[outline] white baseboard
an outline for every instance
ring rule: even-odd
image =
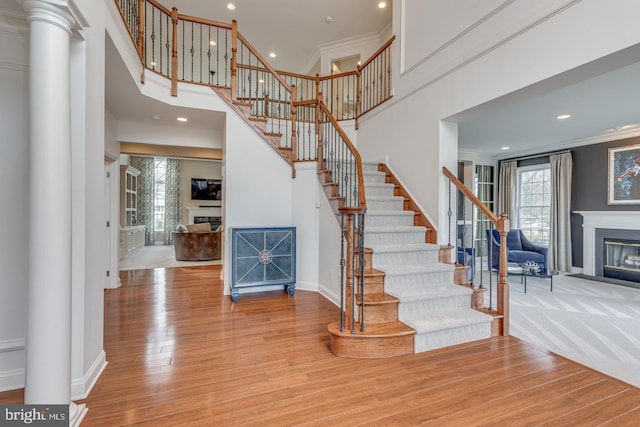
[[[319,288],[319,286],[317,283],[311,282],[297,281],[295,286],[296,286],[295,290],[300,290],[318,292]]]
[[[333,291],[329,289],[322,285],[319,285],[319,287],[318,291],[320,294],[331,302],[338,307],[340,307],[340,296]]]
[[[0,372],[0,392],[19,389],[24,388],[25,384],[25,369],[14,369],[16,370],[11,370]]]
[[[87,398],[94,385],[106,367],[108,363],[106,360],[106,354],[104,350],[102,350],[89,369],[81,379],[72,380],[71,387],[71,396],[72,400],[81,400]]]
[[[572,266],[570,272],[573,274],[583,274],[583,268],[575,267]]]
[[[0,392],[24,388],[25,382],[25,371],[24,367],[25,359],[25,341],[22,337],[18,339],[4,340],[0,341]]]

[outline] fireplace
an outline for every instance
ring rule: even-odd
[[[217,216],[194,216],[193,221],[194,224],[206,223],[210,223],[211,227],[211,230],[214,231],[221,225],[221,217]]]
[[[603,242],[603,276],[617,279],[640,282],[640,241],[636,240],[628,240],[605,238]]]
[[[640,245],[640,212],[636,211],[575,211],[583,216],[583,273],[588,276],[596,276],[621,285],[640,288],[640,266],[636,266],[634,257],[639,255],[640,247],[635,245]]]

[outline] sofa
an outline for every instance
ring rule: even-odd
[[[211,227],[210,223],[203,223],[199,224],[192,224],[185,227],[179,227],[172,233],[174,242],[175,259],[181,261],[204,261],[221,259],[222,230],[211,231]],[[186,232],[181,230],[186,228]]]
[[[506,240],[507,246],[507,262],[517,264],[522,267],[526,261],[535,262],[539,267],[539,273],[546,274],[548,267],[548,248],[534,244],[527,239],[521,229],[512,229],[507,232]],[[488,238],[491,244],[491,250],[490,255],[491,257],[490,264],[493,269],[497,270],[499,265],[500,241],[500,237],[497,229],[487,230]]]

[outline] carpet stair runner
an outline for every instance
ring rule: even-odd
[[[370,340],[375,340],[376,328],[398,328],[398,335],[407,332],[395,323],[407,325],[414,331],[412,347],[404,353],[395,347],[397,342],[388,339],[391,343],[381,343],[379,347],[392,346],[391,355],[381,350],[367,352],[354,350],[357,345],[364,347],[368,345],[361,333],[353,335],[350,330],[341,333],[338,339],[330,325],[329,329],[332,335],[332,351],[340,356],[371,358],[421,352],[491,337],[493,316],[471,308],[472,288],[454,284],[455,264],[439,263],[440,245],[425,243],[426,228],[414,225],[415,211],[404,210],[405,202],[404,197],[396,196],[395,185],[387,182],[386,172],[378,172],[378,163],[365,163],[364,174],[367,208],[364,240],[367,250],[365,280],[365,330]],[[375,288],[368,283],[375,278],[379,282],[382,275],[384,284]],[[360,344],[345,345],[350,336]],[[398,312],[389,313],[392,308]]]

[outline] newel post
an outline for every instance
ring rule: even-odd
[[[498,221],[498,230],[500,237],[499,271],[497,308],[498,314],[503,315],[503,320],[502,335],[505,336],[509,335],[509,285],[507,281],[507,265],[508,261],[507,254],[507,244],[506,237],[510,227],[509,222],[505,213],[502,213]]]
[[[356,106],[355,117],[355,129],[358,130],[359,128],[359,120],[361,108],[361,69],[360,65],[356,65],[356,103],[355,108]]]
[[[295,103],[297,96],[297,89],[295,85],[291,85],[291,98],[290,102],[291,106],[291,140],[292,156],[291,160],[292,170],[292,178],[295,178],[296,175],[295,162],[298,156],[297,135],[297,107]]]
[[[323,100],[322,93],[317,93],[316,112],[316,122],[317,144],[317,167],[318,173],[324,169],[323,156],[323,146],[322,142],[323,136],[322,127],[322,123],[321,119],[322,115],[321,103]]]
[[[172,37],[172,44],[171,67],[171,96],[177,96],[178,64],[178,32],[177,28],[178,20],[178,12],[176,7],[173,7],[171,16],[173,32]]]
[[[353,215],[352,213],[347,214],[346,235],[346,273],[345,304],[345,329],[351,330],[351,333],[355,333],[355,300],[354,277],[354,245],[353,236],[354,232]]]
[[[237,57],[238,35],[238,30],[237,21],[233,19],[232,24],[232,52],[230,68],[231,74],[231,95],[232,101],[237,101],[237,90],[238,86],[237,79]]]
[[[145,31],[145,7],[146,1],[139,1],[138,4],[138,49],[140,57],[143,63],[145,63],[145,41],[144,37]]]

